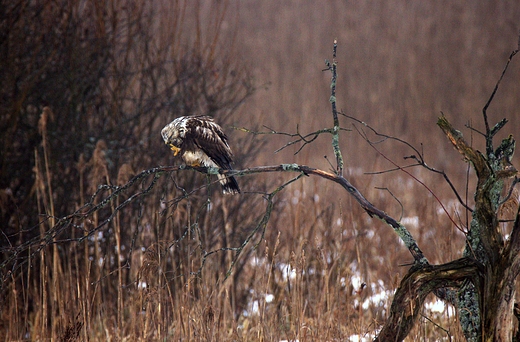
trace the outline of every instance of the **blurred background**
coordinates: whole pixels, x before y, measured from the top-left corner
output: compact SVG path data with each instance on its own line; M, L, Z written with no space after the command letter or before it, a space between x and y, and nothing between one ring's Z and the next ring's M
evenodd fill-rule
M190 171L163 175L149 194L117 211L115 207L150 184L151 177L132 185L113 205L62 225L58 218L93 207L115 190L110 187L94 195L101 184L122 185L140 171L161 165L179 165L160 138L160 129L179 115L212 114L226 131L239 168L294 162L327 170L335 168L330 135L323 134L299 151L299 143L274 153L293 139L285 135L247 133L243 130L305 134L332 126L329 73L324 62L332 59L333 40L337 38L337 103L339 111L367 123L378 132L397 137L416 147L430 166L446 172L463 200L471 206L474 175L435 124L442 112L478 150L484 148L482 111L512 51L518 47L520 3L497 1L234 1L83 1L11 1L0 6L0 102L0 203L1 293L0 335L4 340L54 338L151 340L163 338L221 340L340 339L370 336L385 319L393 292L412 258L389 227L370 219L342 189L326 180L305 177L275 196L273 213L263 236L257 228L267 206L263 196L296 175L278 174L240 177L242 196L224 199L216 188L208 194L204 176ZM460 255L469 216L441 176L418 167L406 169L425 183L425 187L384 159L384 155L402 166L414 163L402 158L417 153L399 142L374 137L379 154L360 135L367 128L342 116L340 144L345 162L345 175L374 204L407 225L432 263L446 262ZM520 62L514 59L487 114L491 125L506 117L509 121L496 141L520 129ZM411 338L459 337L455 314L443 306L427 312ZM239 257L221 248L240 246L251 233L257 249L250 243ZM232 278L223 279L233 264ZM505 208L503 219L512 214Z
M241 46L238 56L254 74L255 80L267 88L258 91L244 106L244 113L265 117L264 124L275 129L300 127L303 133L330 125L330 107L328 102L330 73L322 71L325 59L331 59L333 38L338 38L338 106L344 113L354 116L391 135L399 136L416 146L423 144L426 156L440 163L447 162L447 158L437 158L451 149L435 126L436 119L442 111L459 128L471 121L474 128L482 130L483 125L480 113L502 71L508 55L517 46L518 26L518 5L495 2L474 2L470 4L449 1L412 3L403 1L379 2L357 2L333 1L323 4L301 1L278 4L267 2L241 3L237 43ZM495 122L509 112L510 132L518 126L518 118L514 113L519 83L515 81L519 66L513 66L503 84L510 92L502 92L489 110L491 121ZM353 167L364 164L359 157L367 155L367 148L354 148L345 142L347 163ZM305 164L312 158L314 163L325 163L321 155L307 149L298 156Z

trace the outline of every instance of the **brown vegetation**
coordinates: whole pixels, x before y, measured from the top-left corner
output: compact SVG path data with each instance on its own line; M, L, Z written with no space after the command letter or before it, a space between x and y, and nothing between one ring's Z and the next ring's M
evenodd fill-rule
M259 227L265 212L266 196L295 175L242 177L238 180L245 193L238 198L221 197L200 173L186 171L147 175L128 183L141 170L174 163L158 131L175 116L199 113L214 115L229 135L239 168L276 163L298 163L327 169L334 158L329 139L321 137L294 156L297 147L271 153L288 141L282 136L245 134L231 126L262 130L261 124L278 131L304 133L330 126L330 74L322 72L334 37L340 40L338 94L339 110L423 148L428 163L447 171L463 196L469 172L434 125L441 110L452 117L455 128L469 122L478 129L480 112L516 39L520 5L511 3L461 5L450 1L406 3L402 1L313 3L200 1L108 1L102 6L94 2L49 0L36 3L17 1L1 6L0 73L5 76L0 82L0 187L1 231L0 340L210 340L344 340L353 334L369 338L388 317L391 298L373 301L373 294L395 289L413 259L388 227L373 219L331 183L304 177L273 196L273 211L267 227ZM419 170L410 171L435 191L448 214L425 188L403 173L362 174L367 171L392 169L355 131L341 135L346 175L375 204L406 223L431 263L446 263L461 255L464 244L464 232L470 219L440 176ZM518 64L513 64L489 113L492 123L507 116L509 133L520 128ZM425 310L409 339L458 339L462 337L456 316L447 309L442 313ZM412 152L400 146L387 144L379 146L386 156L398 161ZM255 230L250 245L236 259L236 250ZM103 204L103 198L118 193L117 200ZM463 198L471 204L471 192Z

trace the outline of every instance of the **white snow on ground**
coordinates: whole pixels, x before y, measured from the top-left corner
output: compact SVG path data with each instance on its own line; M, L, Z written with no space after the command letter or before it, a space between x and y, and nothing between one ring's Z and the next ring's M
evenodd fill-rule
M282 276L285 282L286 281L290 279L295 279L296 277L296 270L290 267L292 266L288 265L290 264L280 263L279 262L278 267L282 272Z
M375 335L367 334L365 335L351 335L348 339L349 342L366 342L373 341L373 340L375 337Z
M409 216L411 217L406 217L402 218L401 223L402 225L407 226L418 227L419 225L419 217L417 216Z
M251 316L258 315L260 311L260 307L262 299L262 297L266 304L267 303L271 303L274 299L275 298L273 294L265 294L259 298L249 302L247 307L242 313L244 317L248 317ZM253 298L255 297L254 292L253 290L250 290L251 296Z
M354 289L358 290L360 287L362 283L362 281L360 277L356 275L355 275L351 277L350 281Z
M355 291L360 290L363 283L366 283L371 290L372 295L361 300L361 298L354 298L354 306L360 305L365 311L372 307L377 307L381 309L388 309L391 303L394 291L388 289L387 285L381 280L373 281L368 281L362 278L361 274L358 269L357 263L353 262L350 266L351 275L340 278L340 285L345 288L351 285ZM242 313L244 317L250 317L260 314L260 309L276 300L275 295L268 293L257 293L252 288L250 291L250 301L247 307ZM436 298L434 301L425 303L425 315L442 315L455 316L455 309L451 306ZM292 268L290 264L278 262L275 267L280 271L283 281L287 282L297 278L297 270ZM374 332L371 333L349 335L346 341L351 342L365 342L372 341L375 337ZM267 273L270 268L269 262L266 258L260 257L255 257L250 260L251 265L264 269ZM410 226L419 226L419 217L406 217L400 223ZM305 274L316 274L316 269L309 269L301 271ZM289 340L282 340L278 342L284 342ZM297 342L297 340L291 340L291 342Z
M447 305L446 303L439 299L437 299L433 302L425 303L425 307L427 311L428 310L432 313L444 313L448 315L449 316L455 316L455 309L452 305Z

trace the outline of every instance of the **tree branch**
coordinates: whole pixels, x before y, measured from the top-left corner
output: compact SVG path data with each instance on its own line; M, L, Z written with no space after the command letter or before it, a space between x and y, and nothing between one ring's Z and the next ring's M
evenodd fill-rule
M366 135L364 131L357 130L358 132L369 145L380 155L386 160L392 164L397 169L405 173L410 177L420 184L432 195L442 208L447 216L457 229L464 233L465 232L455 221L451 216L441 201L437 196L424 182L420 180L409 172L403 167L400 166L375 147L375 143L371 141ZM390 137L383 134L377 133L371 126L365 125L377 135L384 137L386 139L393 139L403 143L410 147L415 151L418 152L415 148L408 143L400 139L394 137ZM431 169L429 167L425 166L427 169ZM424 165L427 164L423 161ZM447 177L445 175L445 180Z
M312 132L302 135L299 131L298 125L296 128L297 133L289 133L275 130L266 126L263 126L270 131L254 131L250 129L243 127L232 127L237 130L255 135L259 135L274 134L278 135L287 136L291 138L297 137L297 139L290 141L281 147L274 151L274 153L278 153L288 147L299 143L303 143L297 150L294 155L298 154L305 146L311 143L318 138L321 134L325 133L334 134L334 128L325 128ZM348 129L340 128L340 131L348 131Z
M442 288L453 287L458 287L462 281L470 280L475 284L479 284L480 280L479 276L481 273L479 266L473 259L466 258L462 258L442 265L417 265L411 268L407 274L402 280L394 296L390 310L390 315L376 339L373 341L402 341L409 333L421 313L424 302L428 294Z
M517 276L520 271L520 206L518 206L514 224L512 230L510 240L508 247L509 251L508 259L511 263L513 271Z
M282 172L286 171L295 172L302 172L307 175L313 175L327 179L341 185L358 203L371 217L377 217L391 227L401 239L412 255L416 263L425 265L429 263L413 237L407 229L393 218L381 210L377 208L361 194L361 192L342 176L335 173L332 173L306 166L295 164L282 164L275 166L262 166L240 170L229 171L224 173L228 173L240 176L250 174L270 172Z
M484 179L490 172L489 166L483 155L480 152L476 151L470 146L467 143L464 139L461 132L453 128L451 124L443 114L438 120L437 124L443 131L447 137L456 149L462 154L464 158L472 163L479 179Z
M331 104L332 113L333 117L333 124L334 122L332 137L332 144L337 164L336 172L340 177L343 173L343 169L344 165L343 159L339 145L339 136L340 128L337 109L336 104L336 93L337 71L337 63L336 59L337 45L337 41L335 38L333 46L333 58L332 63L326 59L326 63L327 69L324 70L330 70L332 74L331 81L331 95L329 100Z
M508 59L500 77L496 84L494 89L492 93L487 102L483 108L483 117L485 125L486 131L486 154L488 155L493 152L493 145L492 143L494 135L504 126L507 121L508 120L504 119L498 123L491 129L490 129L487 116L487 110L495 96L498 90L500 84L504 76L513 57L519 52L520 45L516 50L512 51Z
M423 167L432 172L442 175L445 180L460 203L464 208L471 212L474 211L463 200L446 173L443 171L438 170L428 165L425 160L422 152L408 142L399 138L381 133L377 131L371 126L364 122L354 117L341 113L342 115L351 120L359 123L370 130L375 135L384 139L393 140L405 145L416 153L409 156L405 156L404 159L412 159L417 161L418 165ZM431 193L444 210L447 215L457 227L461 230L451 217L440 200L437 197L427 186L405 170L407 168L412 167L417 165L400 166L387 158L374 146L375 142L369 140L366 134L362 133L358 130L359 133L367 143L386 159L396 167L390 171L398 170L404 172L410 176L424 187Z

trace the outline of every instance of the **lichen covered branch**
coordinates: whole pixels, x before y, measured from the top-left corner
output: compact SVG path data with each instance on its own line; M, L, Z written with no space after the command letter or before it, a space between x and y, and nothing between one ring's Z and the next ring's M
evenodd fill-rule
M421 312L425 300L427 295L439 289L449 287L457 287L464 281L470 280L474 283L479 283L478 275L480 271L478 265L474 260L466 258L462 258L443 265L429 265L416 267L412 267L407 274L402 280L395 294L390 310L390 315L375 341L401 341L409 334Z
M337 164L336 169L336 174L342 176L344 164L343 159L339 145L339 136L340 128L337 109L336 102L336 93L337 71L337 63L336 59L337 45L337 40L334 40L333 49L333 58L332 62L326 61L327 70L330 70L332 74L331 81L331 95L329 100L331 104L331 108L333 117L332 145Z

